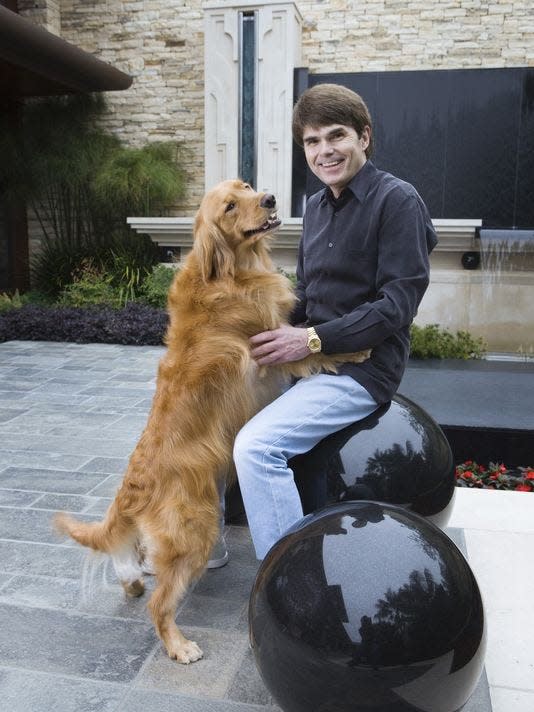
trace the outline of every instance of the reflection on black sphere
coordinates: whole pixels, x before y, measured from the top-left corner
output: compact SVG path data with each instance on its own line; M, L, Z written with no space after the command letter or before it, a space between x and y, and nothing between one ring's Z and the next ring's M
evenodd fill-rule
M485 646L485 630L482 604L476 580L463 556L446 535L422 517L399 507L375 502L354 502L332 505L305 518L273 547L259 569L250 600L249 617L251 641L258 668L269 690L285 712L409 712L456 712L464 705L477 684L482 669Z

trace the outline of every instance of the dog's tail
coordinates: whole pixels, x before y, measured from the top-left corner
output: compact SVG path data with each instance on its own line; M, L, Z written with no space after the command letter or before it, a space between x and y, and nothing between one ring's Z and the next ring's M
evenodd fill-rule
M116 499L111 505L104 520L100 522L82 522L63 512L58 513L54 518L54 526L60 533L68 535L80 544L101 552L110 553L119 549L127 539L131 538L134 527L132 522L121 514Z

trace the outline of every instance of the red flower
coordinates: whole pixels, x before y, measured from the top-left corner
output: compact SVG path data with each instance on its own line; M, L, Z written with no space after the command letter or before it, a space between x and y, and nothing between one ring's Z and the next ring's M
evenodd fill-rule
M503 464L499 466L499 471L502 473L506 472L507 470L506 466Z
M499 478L499 474L497 473L492 473L489 478L492 480L497 480Z
M472 478L474 473L468 470L464 472L463 475L464 478Z
M464 463L464 465L468 466L473 464L473 461L471 460L466 460Z
M515 487L515 491L527 492L531 492L532 490L532 488L527 484L520 484Z
M534 480L534 470L530 470L525 473L525 478L528 480Z

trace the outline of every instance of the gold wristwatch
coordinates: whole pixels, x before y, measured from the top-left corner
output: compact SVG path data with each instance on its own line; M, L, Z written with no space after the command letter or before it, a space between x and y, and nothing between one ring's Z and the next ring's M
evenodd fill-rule
M317 353L321 352L322 346L321 341L314 327L310 327L306 329L308 338L307 343L308 349L313 353Z

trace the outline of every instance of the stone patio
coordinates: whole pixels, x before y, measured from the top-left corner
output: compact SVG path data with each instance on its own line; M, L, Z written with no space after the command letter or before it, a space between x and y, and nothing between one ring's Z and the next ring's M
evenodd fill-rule
M248 597L257 568L247 526L228 525L229 564L222 569L207 571L179 609L178 621L188 635L199 642L206 655L202 662L183 667L168 659L154 633L145 610L146 597L127 601L106 559L90 555L53 532L49 522L56 510L69 510L89 519L102 517L118 484L128 457L143 429L155 386L155 371L163 348L31 342L0 343L0 700L11 712L84 712L89 710L142 712L244 712L277 710L257 673L248 643L247 614ZM534 497L528 494L459 490L449 534L467 554L480 585L486 605L489 634L487 675L466 707L465 712L527 712L534 710L534 625L529 602L533 585Z

